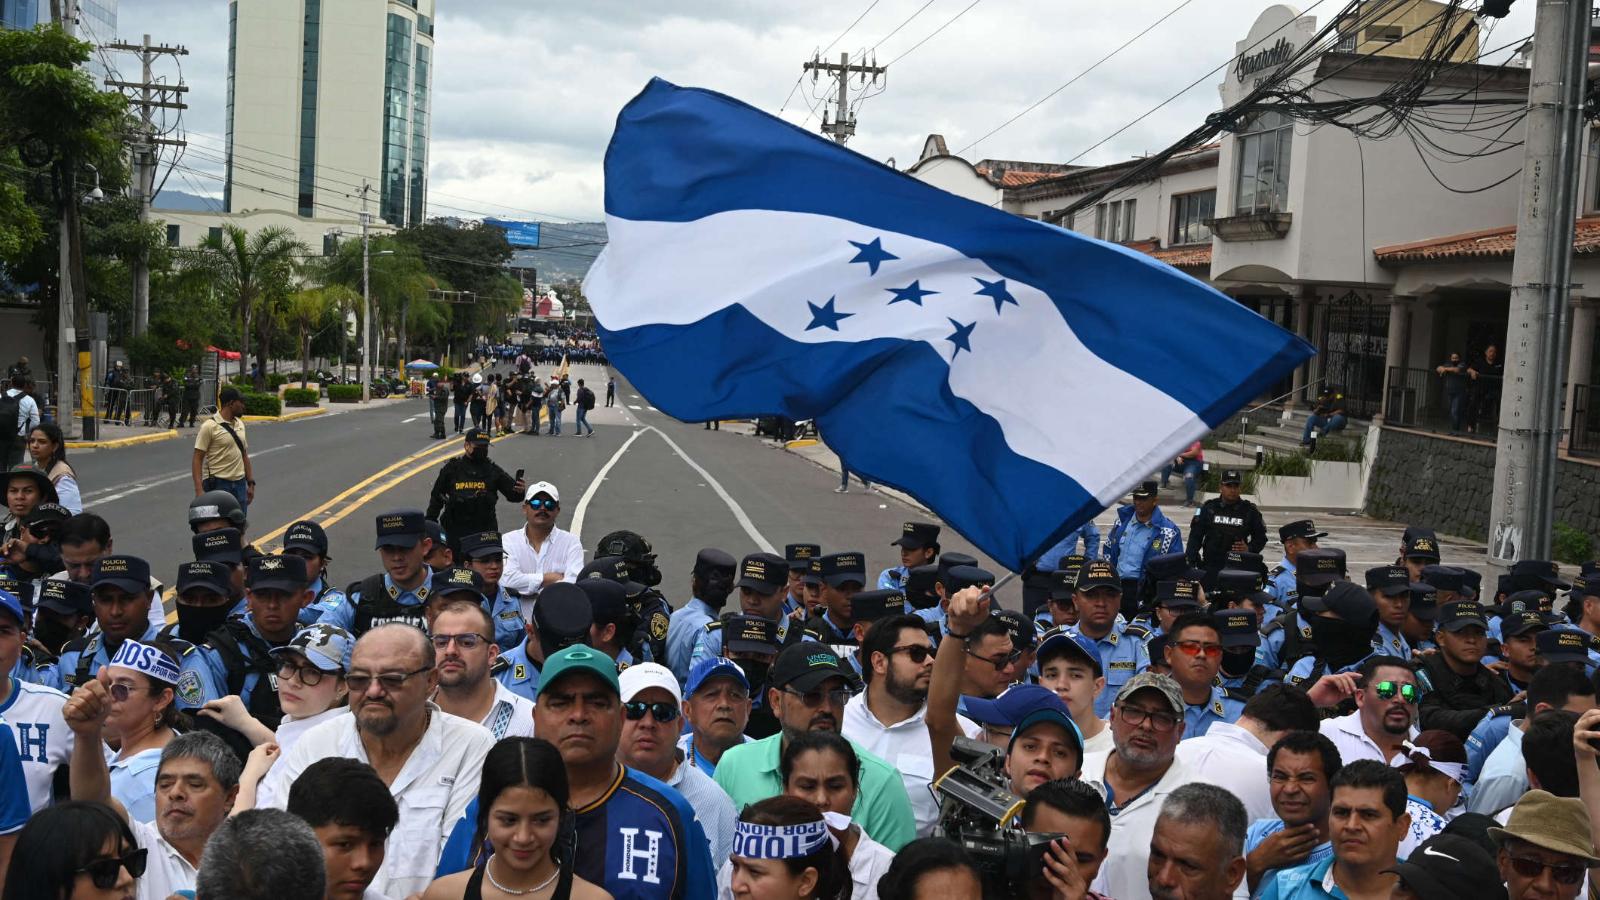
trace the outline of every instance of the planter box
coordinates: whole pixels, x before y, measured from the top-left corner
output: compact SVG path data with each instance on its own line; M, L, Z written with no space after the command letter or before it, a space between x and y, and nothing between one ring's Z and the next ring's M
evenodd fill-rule
M1312 461L1311 476L1256 476L1256 493L1243 496L1263 509L1278 509L1360 511L1364 501L1366 467L1359 463ZM1203 491L1199 496L1199 503L1218 495Z

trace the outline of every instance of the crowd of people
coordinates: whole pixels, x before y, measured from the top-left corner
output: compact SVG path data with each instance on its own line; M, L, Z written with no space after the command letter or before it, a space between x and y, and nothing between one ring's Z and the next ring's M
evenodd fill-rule
M424 383L423 392L429 403L434 439L446 439L451 403L454 407L454 434L463 434L468 429L490 435L515 433L561 435L563 412L569 407L574 408L574 435L588 436L594 433L586 415L597 405L597 396L581 377L574 381L567 373L552 374L546 382L529 367L515 367L507 373L455 373L447 379L430 376ZM615 397L615 377L606 383L606 406L613 405ZM546 429L541 433L541 414Z
M1154 482L1140 486L1104 542L1077 532L1008 589L974 557L942 549L938 524L912 520L890 539L893 566L869 567L867 553L796 541L777 553L701 549L681 586L668 583L647 537L614 531L587 548L561 527L561 487L506 474L471 452L488 435L474 431L461 463L484 471L442 477L434 506L376 515L373 560L351 561L360 580L336 585L324 530L312 520L292 523L274 555L252 547L246 504L225 488L201 492L187 510L195 560L158 574L99 514L64 509L41 470L23 465L8 475L8 549L0 584L0 848L5 900L32 898L659 898L1116 898L1572 898L1587 891L1600 821L1599 570L1591 563L1569 581L1553 562L1521 561L1491 587L1473 570L1448 564L1432 531L1408 528L1392 563L1355 573L1311 520L1278 528L1274 569L1259 514L1233 491L1201 506L1187 541L1156 509ZM502 533L493 517L495 492L519 500L522 525ZM451 486L476 479L493 488L487 506L460 506Z

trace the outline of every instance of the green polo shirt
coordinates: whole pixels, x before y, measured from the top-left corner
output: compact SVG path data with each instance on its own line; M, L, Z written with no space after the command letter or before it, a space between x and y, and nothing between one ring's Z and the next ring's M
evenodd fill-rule
M900 774L885 761L869 752L856 742L850 741L860 761L860 789L850 815L869 837L896 853L917 836L910 801ZM733 747L725 751L715 770L715 781L732 798L735 809L740 809L783 792L780 770L781 732L767 738Z

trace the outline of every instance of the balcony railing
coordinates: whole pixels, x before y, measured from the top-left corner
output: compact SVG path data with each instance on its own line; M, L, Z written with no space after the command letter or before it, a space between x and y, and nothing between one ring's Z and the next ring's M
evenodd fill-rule
M1485 378L1469 381L1458 391L1447 391L1445 379L1433 369L1390 367L1389 386L1384 405L1385 420L1387 424L1449 434L1494 440L1498 423L1501 384L1499 380Z

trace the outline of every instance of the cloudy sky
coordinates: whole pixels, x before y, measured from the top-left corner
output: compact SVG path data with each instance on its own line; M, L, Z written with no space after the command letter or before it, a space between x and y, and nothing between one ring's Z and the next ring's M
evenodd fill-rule
M1267 0L815 0L799 3L771 0L581 0L438 0L431 159L431 213L596 220L602 216L602 156L617 110L653 76L720 91L814 129L825 85L799 79L802 62L831 44L828 55L866 50L891 67L884 91L861 104L854 150L905 167L915 160L928 133L944 134L952 151L967 157L1107 164L1159 148L1196 125L1217 106L1219 74L1206 74L1228 60ZM120 0L119 34L188 46L182 74L192 89L184 124L198 147L222 147L227 49L227 0ZM1110 60L1006 128L984 136L1170 12L1172 16ZM1534 3L1523 0L1487 41L1496 47L1531 33ZM167 187L220 195L220 182L180 171ZM1096 150L1084 151L1197 80L1201 83ZM1300 7L1321 18L1342 7L1344 0L1304 0ZM184 165L216 174L215 149L191 154Z

